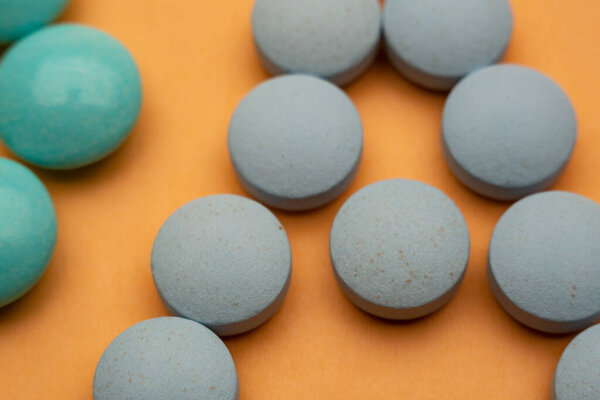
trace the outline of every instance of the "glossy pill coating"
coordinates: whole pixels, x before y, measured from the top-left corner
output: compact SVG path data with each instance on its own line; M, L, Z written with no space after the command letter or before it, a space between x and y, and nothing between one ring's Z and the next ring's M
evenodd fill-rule
M506 201L515 200L535 192L549 188L558 178L569 160L576 140L577 126L574 110L567 96L554 82L544 75L529 68L513 65L499 65L482 69L469 75L453 89L445 104L442 122L442 141L445 158L455 176L470 189L489 198Z
M383 30L388 57L397 70L412 82L433 90L448 90L463 77L474 70L494 63L502 58L510 38L512 29L512 15L510 6L507 0L492 0L488 1L476 0L386 0L383 16Z
M363 137L360 117L351 100L337 87L324 80L305 75L290 75L271 79L261 84L250 92L239 104L230 122L228 139L229 151L234 168L244 188L254 197L267 205L286 210L307 210L319 207L335 199L349 186L357 171L361 159Z
M6 43L16 40L40 28L58 17L68 3L68 0L0 0L0 45Z
M116 149L128 135L137 119L141 102L141 84L137 66L126 48L110 36L96 29L78 25L56 25L31 34L8 50L0 64L0 137L12 152L27 161L38 166L53 169L71 169L92 163L104 157Z
M551 400L597 400L600 396L600 324L586 330L578 335L566 348L561 357L556 370L551 390Z
M152 272L156 286L165 304L173 314L194 320L208 327L221 336L237 335L258 327L274 314L285 298L291 280L291 252L286 233L276 217L267 209L255 201L233 195L215 195L194 200L175 211L163 225L155 239L152 254Z
M523 324L535 329L551 333L567 333L583 329L600 319L600 249L600 206L587 198L567 192L553 191L533 195L520 200L507 210L495 227L490 244L488 260L488 276L492 290L501 306L513 317Z
M236 369L232 358L226 346L215 334L205 327L193 321L175 317L162 317L144 321L134 325L115 338L102 355L96 369L93 386L93 400L163 400L167 399L188 400L239 400L239 387Z
M254 6L252 18L253 35L260 60L267 71L272 74L293 73L303 73L317 76L341 85L347 84L363 74L370 65L377 53L381 30L380 6L377 0L257 0Z
M54 207L51 199L46 189L42 183L31 171L19 164L5 158L0 158L0 307L4 306L21 297L37 283L45 271L54 251L57 234L57 225Z
M470 247L470 237L464 218L453 202L440 191L424 183L408 180L396 179L374 183L354 194L342 207L335 218L330 236L330 253L335 276L342 290L355 305L367 312L382 318L402 320L422 317L439 309L453 297L461 283L466 269Z

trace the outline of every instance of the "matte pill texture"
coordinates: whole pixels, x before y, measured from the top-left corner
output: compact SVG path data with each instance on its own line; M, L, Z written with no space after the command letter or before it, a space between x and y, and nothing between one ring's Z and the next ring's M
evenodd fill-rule
M53 169L67 169L79 167L95 162L115 150L127 137L137 119L141 102L141 84L137 66L126 48L109 35L95 29L77 25L55 25L32 34L16 44L8 50L0 64L0 137L11 151L28 162L38 166Z
M574 110L568 98L558 85L543 74L529 68L513 65L498 65L479 70L466 77L451 92L444 107L442 123L442 141L445 158L454 175L467 187L483 196L506 201L517 199L552 186L564 169L571 155L576 139L577 125Z
M367 312L388 319L410 319L422 317L439 309L453 297L462 281L469 257L470 241L468 229L461 213L452 201L440 191L426 184L416 181L396 179L374 183L354 194L342 207L335 218L330 237L331 259L337 281L345 294L355 305Z
M349 186L357 171L361 156L363 139L361 120L356 108L343 91L324 80L304 75L289 75L272 79L258 86L241 101L234 113L229 128L228 142L230 155L235 170L245 189L254 197L267 205L286 210L306 210L319 207L335 199Z
M93 400L164 400L168 399L187 400L239 400L239 388L236 369L231 356L226 346L215 334L205 327L193 321L175 317L162 317L141 322L131 327L114 339L103 354L97 366L93 386Z
M40 28L58 17L68 3L68 0L0 0L0 45L6 43L13 41Z
M551 400L596 400L600 398L600 324L588 329L581 333L571 342L563 353L557 367L551 389Z
M287 293L291 277L291 252L286 233L276 217L265 207L254 201L234 195L216 195L195 200L183 206L170 216L161 228L155 240L152 252L152 271L157 288L165 304L174 314L200 322L221 336L240 334L255 328L271 317L279 307Z
M552 333L563 333L572 332L585 328L600 319L600 211L600 206L594 202L576 194L555 191L532 195L516 203L502 216L494 230L490 245L488 261L488 276L492 290L502 307L518 321L534 329Z
M51 199L46 189L40 180L30 171L22 165L4 158L0 158L0 307L7 305L22 296L36 284L46 269L54 250L57 234L57 225L54 207Z
M483 1L479 0L386 0L383 16L383 29L388 57L397 70L410 80L424 87L436 90L448 90L461 78L474 70L495 63L503 56L511 35L512 27L512 14L508 0Z
M377 52L381 32L380 7L377 0L256 0L252 17L253 36L261 61L268 72L272 74L291 73L304 73L321 77L341 85L349 83L360 75L369 67Z

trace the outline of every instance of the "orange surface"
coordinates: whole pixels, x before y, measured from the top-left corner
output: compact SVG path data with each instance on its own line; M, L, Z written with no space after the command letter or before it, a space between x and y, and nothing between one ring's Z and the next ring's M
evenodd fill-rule
M293 278L289 295L275 317L258 330L226 341L237 364L243 399L425 399L547 400L555 364L571 336L554 337L530 331L509 318L496 303L487 284L485 269L487 246L494 224L509 204L491 202L468 191L452 177L441 156L439 133L444 96L416 88L397 75L382 56L366 75L346 89L363 117L365 132L364 159L356 180L342 198L319 210L300 214L276 212L288 232L293 252ZM167 314L158 297L150 273L150 252L155 234L169 214L188 201L201 196L225 192L244 194L230 166L226 144L228 121L239 99L268 76L262 71L253 48L250 27L252 0L217 1L201 0L74 0L62 20L91 24L120 38L139 62L145 87L145 98L141 118L130 139L116 154L96 165L73 172L51 172L35 169L54 198L59 220L59 237L55 255L44 278L24 299L0 310L0 400L91 400L94 367L112 338L136 322ZM392 323L374 319L352 306L337 288L328 259L328 235L335 213L350 194L373 181L395 177L418 179L438 187L454 199L466 217L472 237L472 251L466 279L452 303L430 317L411 323ZM571 97L579 116L579 137L573 159L556 188L573 191L600 201L600 116L597 92L600 87L599 0L513 0L516 29L505 60L532 66L554 77ZM0 146L1 157L9 154Z

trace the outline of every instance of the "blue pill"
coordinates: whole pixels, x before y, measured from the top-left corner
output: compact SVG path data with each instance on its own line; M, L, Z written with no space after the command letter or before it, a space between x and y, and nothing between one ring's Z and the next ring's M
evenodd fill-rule
M318 76L340 85L347 84L365 72L375 57L379 46L381 29L380 6L378 0L257 0L254 6L252 18L253 35L260 59L266 70L272 74L291 73L303 73Z
M551 333L567 333L582 329L600 320L600 211L600 206L592 200L572 193L553 191L528 196L509 208L497 223L490 242L488 261L488 277L492 290L501 306L520 323L535 329Z
M429 89L440 90L448 90L461 78L474 70L495 63L503 56L511 35L512 27L512 15L510 6L507 0L493 0L489 1L475 0L386 0L383 16L383 29L388 57L397 70L410 80Z
M175 317L162 317L144 321L132 326L113 340L103 354L97 366L93 384L93 400L164 400L168 399L187 400L239 400L239 387L236 369L232 358L225 344L207 328L193 321Z
M330 235L330 254L335 276L343 292L356 306L369 313L383 318L401 320L418 318L438 310L452 298L458 289L465 273L470 252L470 236L463 216L451 199L435 188L417 181L396 179L374 183L354 194L342 207L335 218Z
M0 158L0 307L7 305L22 296L36 284L44 273L53 253L57 235L57 227L55 211L52 201L46 189L40 180L30 171L22 165L4 158Z
M240 334L255 328L267 321L277 310L286 296L291 278L291 252L287 235L276 217L262 205L252 200L233 195L215 195L194 200L175 211L162 226L154 241L151 260L153 277L159 293L165 305L173 314L194 320L208 327L221 336Z
M42 27L58 17L68 3L68 0L0 0L0 44L11 42Z
M551 400L598 400L600 397L600 325L589 328L580 334L566 347L561 357L557 367L551 389Z
M28 162L38 166L53 169L68 169L80 167L94 162L106 156L117 148L128 135L137 119L141 103L141 84L137 66L126 48L110 36L96 29L77 25L55 25L30 35L9 49L0 65L0 137L11 151Z
M444 108L442 123L442 142L445 158L456 178L473 191L493 199L507 201L517 199L552 186L566 166L574 147L577 131L575 112L567 96L554 82L544 75L532 69L515 65L499 65L478 70L465 78L451 91Z
M356 174L361 158L363 137L361 119L353 103L344 92L327 81L306 75L289 75L275 78L261 84L250 92L239 104L230 122L228 138L229 152L235 171L245 189L254 197L267 205L286 210L308 210L322 206L338 197L350 184Z

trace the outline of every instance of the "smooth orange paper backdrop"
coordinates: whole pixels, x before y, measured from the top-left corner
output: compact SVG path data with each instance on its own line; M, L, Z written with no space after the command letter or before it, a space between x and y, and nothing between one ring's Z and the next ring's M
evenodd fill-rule
M509 204L491 202L468 191L452 177L442 158L439 135L444 96L417 88L396 74L382 56L368 73L346 89L363 118L365 131L364 158L356 180L342 198L319 210L299 214L276 212L288 232L293 252L293 278L289 295L274 318L252 333L226 340L237 365L244 400L275 399L321 399L502 400L511 399L548 400L553 371L562 351L572 336L546 336L523 327L507 316L494 300L487 283L485 268L487 245L495 223ZM144 319L166 315L155 290L150 271L150 252L155 234L171 212L194 198L215 193L244 193L230 166L226 143L227 123L239 99L266 78L253 49L250 21L253 0L74 0L61 20L92 25L115 35L130 49L139 64L144 82L144 102L141 118L130 139L117 153L96 165L72 172L51 172L35 169L50 191L58 213L59 237L54 257L42 281L22 300L0 310L0 400L91 400L94 368L107 344L124 329ZM351 193L374 181L396 177L418 179L440 188L456 202L466 217L472 237L471 258L465 280L453 302L432 316L411 323L389 323L361 313L343 297L333 278L328 256L328 235L335 213ZM579 136L573 159L555 188L573 191L600 201L600 111L598 105L600 82L600 2L596 0L512 0L515 20L514 34L505 60L534 67L553 77L568 93L578 113ZM0 145L0 157L11 155Z

